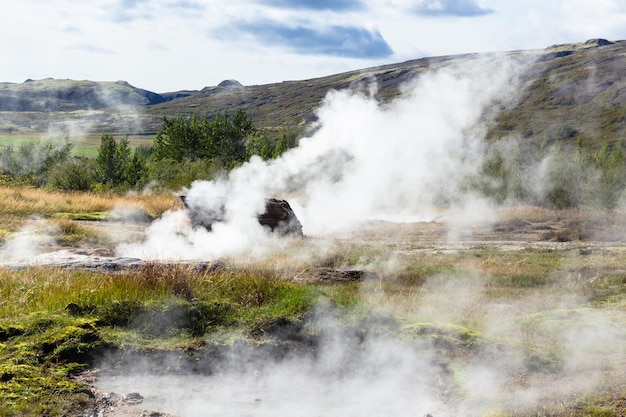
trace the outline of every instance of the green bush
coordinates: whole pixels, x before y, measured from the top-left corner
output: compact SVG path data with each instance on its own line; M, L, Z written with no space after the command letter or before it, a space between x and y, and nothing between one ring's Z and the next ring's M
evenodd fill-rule
M11 176L20 183L38 187L44 186L48 183L50 173L58 166L65 164L70 158L70 154L73 146L67 141L67 137L63 137L59 139L25 144L18 147L9 146L0 152L0 173Z
M575 149L564 149L559 144L550 146L545 144L538 148L535 144L518 141L495 141L487 149L480 170L471 182L476 190L498 203L527 203L558 209L592 207L613 209L617 207L626 187L626 164L620 144L611 145L606 140L597 151L585 149L580 140Z
M248 138L257 131L251 120L243 110L238 110L235 114L225 113L219 113L213 118L206 117L202 118L196 115L190 118L180 117L173 119L164 118L162 127L159 131L155 140L153 158L156 160L169 159L179 162L190 160L204 159L217 161L222 167L227 168L237 163L244 162L248 156L246 145Z
M66 163L56 165L50 174L49 181L49 187L65 191L85 191L90 190L95 181L94 166L94 161L87 158L82 157L78 158L71 158Z
M223 170L215 161L203 159L201 160L195 160L185 159L181 161L177 161L170 159L155 160L148 164L147 169L147 180L155 183L157 189L173 190L177 190L190 185L194 180L206 180L214 178Z

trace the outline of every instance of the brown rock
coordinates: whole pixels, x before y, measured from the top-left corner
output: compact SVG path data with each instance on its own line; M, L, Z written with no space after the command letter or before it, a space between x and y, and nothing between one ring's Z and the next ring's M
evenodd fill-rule
M281 235L287 235L302 236L302 226L289 204L286 200L281 200L273 198L269 198L265 200L265 211L258 216L258 220L261 225L268 228L274 233ZM186 196L180 196L172 205L171 209L176 210L185 209L189 216L192 226L197 227L197 226L204 227L210 231L214 223L220 222L224 221L225 212L224 207L224 203L219 201L212 207L191 207L186 200Z

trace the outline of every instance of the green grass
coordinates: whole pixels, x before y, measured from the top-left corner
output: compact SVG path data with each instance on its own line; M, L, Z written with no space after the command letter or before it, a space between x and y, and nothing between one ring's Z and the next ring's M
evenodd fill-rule
M17 147L27 144L38 143L41 141L40 137L32 136L24 136L20 135L16 136L10 136L0 135L0 147L11 147L9 146Z
M97 156L101 141L101 133L91 133L80 136L70 136L69 141L72 145L72 155L93 158ZM9 135L0 135L0 148L11 146L18 147L22 145L39 143L47 139L43 136ZM130 149L134 149L140 146L152 146L155 137L151 135L128 135ZM121 137L123 135L115 135Z
M0 402L4 405L0 410L0 416L29 415L78 415L81 406L87 405L93 400L87 387L68 378L72 372L84 368L84 364L77 363L96 348L100 342L93 321L70 318L64 315L55 314L51 315L40 312L21 316L19 327L8 322L5 316L0 321Z
M482 272L489 275L489 285L498 287L498 286L522 288L542 286L553 282L552 275L561 268L563 254L559 252L530 249L519 251L501 251L489 250L481 252L476 255L479 262L479 267Z
M430 323L416 323L410 324L404 327L404 332L409 335L418 336L430 341L435 346L444 349L474 348L480 344L485 343L485 341L480 333L464 326L450 324L448 323Z
M419 321L417 317L400 319L395 312L385 310L377 296L402 305L402 298L412 305L410 297L433 278L466 281L469 273L479 266L494 268L498 257L504 266L534 264L535 272L550 272L563 260L547 261L547 253L526 251L515 255L493 251L482 257L472 253L453 255L458 262L456 269L450 270L449 258L434 256L429 265L409 264L400 277L383 276L367 285L352 283L337 285L295 285L282 279L282 274L271 269L244 267L202 273L187 266L172 266L155 263L135 271L113 274L86 271L37 268L18 271L0 270L0 403L7 404L0 416L78 416L80 406L91 402L86 387L68 378L72 373L85 369L102 349L113 347L130 350L200 350L208 343L229 343L241 339L262 343L271 333L272 326L290 323L301 325L321 301L337 311L344 325L360 329L366 323L369 331L393 332L394 336L421 338L448 355L508 345L511 341L495 339L472 326L467 318L457 321ZM559 366L558 345L540 343L549 340L553 332L565 326L575 328L583 316L594 313L594 308L580 310L552 310L526 316L526 332L534 334L533 343L527 346L525 359L528 369L539 371ZM610 416L613 409L606 405L589 403L588 407L573 415ZM398 291L390 291L380 286L387 278ZM624 325L623 313L612 316L616 326ZM611 285L621 285L621 281L607 275Z
M297 322L311 307L319 293L315 288L290 284L265 271L225 271L210 273L199 273L188 267L176 267L154 264L137 271L120 274L104 274L91 272L39 268L21 271L0 270L0 384L0 403L4 404L0 416L79 415L79 408L90 401L87 388L67 378L74 371L84 369L99 350L111 346L142 350L148 348L188 348L196 345L198 339L229 333L254 338L264 334L263 328L279 320Z

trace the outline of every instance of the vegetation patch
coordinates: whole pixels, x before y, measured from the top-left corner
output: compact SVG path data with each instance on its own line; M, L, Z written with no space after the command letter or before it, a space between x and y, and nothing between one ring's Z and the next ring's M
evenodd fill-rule
M416 323L407 325L403 328L403 332L408 335L417 336L431 342L435 347L446 350L450 350L474 348L484 342L482 336L477 332L462 326L448 323Z
M105 212L80 213L67 213L59 212L54 214L52 218L58 218L79 221L104 221L108 219L111 215L111 213L105 211Z

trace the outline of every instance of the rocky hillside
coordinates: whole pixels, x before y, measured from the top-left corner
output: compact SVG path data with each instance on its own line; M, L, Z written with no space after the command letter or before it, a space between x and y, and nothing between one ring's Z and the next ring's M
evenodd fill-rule
M261 85L243 86L235 80L226 80L217 86L207 87L199 91L182 91L157 94L134 87L125 82L105 82L58 80L27 81L20 84L0 83L0 134L34 134L48 131L52 126L70 123L86 131L97 132L153 134L159 129L163 116L200 114L206 115L243 108L253 119L257 126L268 129L281 128L298 129L315 119L314 111L329 90L350 88L376 81L379 89L376 97L383 102L399 94L399 86L418 74L450 64L463 64L464 60L476 59L476 54L426 58L306 80ZM626 41L612 41L594 39L583 43L552 46L541 50L511 52L497 55L523 55L533 62L522 77L525 89L514 103L504 108L488 135L492 138L513 135L537 141L575 140L581 139L590 144L606 139L615 140L624 137L626 126Z
M491 138L514 134L523 138L549 142L582 140L585 145L596 145L605 139L612 141L626 138L626 41L611 42L601 39L595 39L579 44L561 45L550 47L540 52L534 65L524 74L525 90L520 93L519 100L514 106L504 109L490 132Z
M0 111L5 112L68 112L80 110L97 110L125 105L143 106L157 104L166 100L161 95L134 87L124 81L110 82L63 80L52 79L34 80L30 79L21 84L9 83L0 83Z

